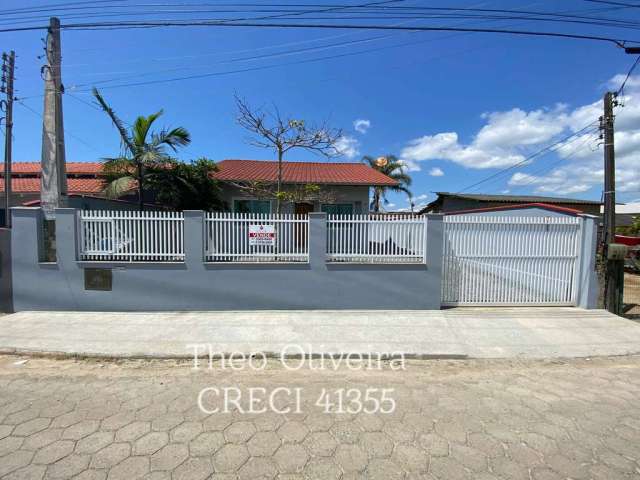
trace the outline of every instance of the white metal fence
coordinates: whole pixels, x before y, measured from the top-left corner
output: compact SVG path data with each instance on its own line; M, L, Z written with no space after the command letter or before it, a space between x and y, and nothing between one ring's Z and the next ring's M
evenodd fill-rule
M102 261L146 261L161 262L184 261L184 229L183 214L179 212L149 211L81 211L79 215L79 252L81 260Z
M209 262L309 262L309 221L307 215L293 214L253 214L213 212L205 215L205 260Z
M580 248L580 218L568 217L500 217L460 215L444 217L444 235L442 301L444 305L484 304L501 305L543 305L575 305L577 276Z
M328 215L327 226L327 261L333 262L386 263L421 263L425 261L426 221L424 217L417 217L402 215L373 215Z

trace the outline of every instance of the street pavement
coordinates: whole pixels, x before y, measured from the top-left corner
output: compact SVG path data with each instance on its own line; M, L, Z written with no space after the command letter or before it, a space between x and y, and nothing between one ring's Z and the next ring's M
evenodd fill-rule
M196 371L190 361L148 360L107 362L95 360L46 359L0 356L0 478L4 479L274 479L411 479L468 480L640 479L640 356L563 360L421 360L353 364L288 364L274 360L253 363L200 364ZM273 392L277 387L300 393L299 397L279 395L264 413L249 413L248 392ZM213 395L211 388L242 392L242 401L231 405L229 413L206 413L197 405L200 396L205 410L224 409L224 398ZM338 396L341 389L371 393L363 408L353 395ZM393 402L371 400L384 388ZM340 406L352 411L335 412Z

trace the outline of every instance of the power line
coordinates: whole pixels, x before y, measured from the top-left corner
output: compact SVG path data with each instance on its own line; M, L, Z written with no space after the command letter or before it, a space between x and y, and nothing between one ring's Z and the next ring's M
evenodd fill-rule
M456 192L457 193L461 193L465 191L487 182L507 172L524 165L534 158L539 156L548 151L552 151L553 147L560 145L570 139L579 135L583 132L598 122L594 121L577 131L553 143L548 145L537 151L529 155L522 160L514 164L504 168L495 173Z
M516 186L515 190L522 189L537 182L540 175L547 173L558 165L565 162L570 158L577 154L588 142L595 139L588 136L598 131L599 131L599 127L597 127L591 131L585 133L586 139L578 146L571 152L564 157L548 165L541 169L525 174L533 177L529 182ZM578 139L582 137L577 137L574 141Z
M68 128L65 128L65 134L66 134L73 138L77 141L96 152L102 153L93 146L81 138L69 131ZM42 119L43 115L39 112L27 105L23 100L19 99L16 102L27 110L36 115Z
M147 21L143 22L105 22L68 24L60 27L69 30L105 30L140 28L181 27L253 27L257 28L334 29L377 30L420 31L449 31L460 32L506 34L511 35L558 38L597 41L611 43L622 48L628 43L640 43L638 40L625 39L593 35L538 31L499 29L454 27L436 27L414 26L410 27L400 26L371 24L367 25L345 24L285 23L259 23L245 22L231 23L209 22L194 22L190 21L178 22L172 21L160 22ZM46 29L46 26L33 26L31 27L18 27L6 29L0 29L0 33L24 31L30 31Z
M638 55L635 61L628 72L624 80L616 93L616 97L617 96L621 95L628 80L640 61L640 55Z

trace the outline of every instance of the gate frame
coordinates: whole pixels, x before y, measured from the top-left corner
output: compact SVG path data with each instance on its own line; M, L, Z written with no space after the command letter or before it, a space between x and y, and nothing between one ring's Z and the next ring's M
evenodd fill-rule
M462 303L458 302L445 302L441 295L441 307L460 307L487 306L510 307L527 306L531 307L560 306L576 307L588 309L596 308L598 293L598 281L596 271L597 235L599 217L587 214L576 214L578 221L577 240L577 254L573 276L574 288L571 302L544 303L532 302L507 302L503 303L477 302ZM443 287L445 280L445 252L443 248L442 255L442 281ZM450 215L474 215L471 211L457 213L451 212ZM446 222L443 222L443 247L446 233Z

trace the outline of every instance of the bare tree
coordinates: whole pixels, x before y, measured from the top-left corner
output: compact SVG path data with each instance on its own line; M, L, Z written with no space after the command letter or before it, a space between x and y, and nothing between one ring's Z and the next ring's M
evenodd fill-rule
M343 154L336 146L338 141L342 136L342 130L331 128L325 122L319 125L307 126L304 120L282 117L276 106L272 110L254 109L243 99L236 95L235 99L238 110L237 122L242 127L253 134L250 140L251 145L272 150L277 154L278 170L275 196L276 200L276 212L280 213L281 201L284 197L282 190L282 164L284 155L289 151L295 149L304 149L331 159Z

